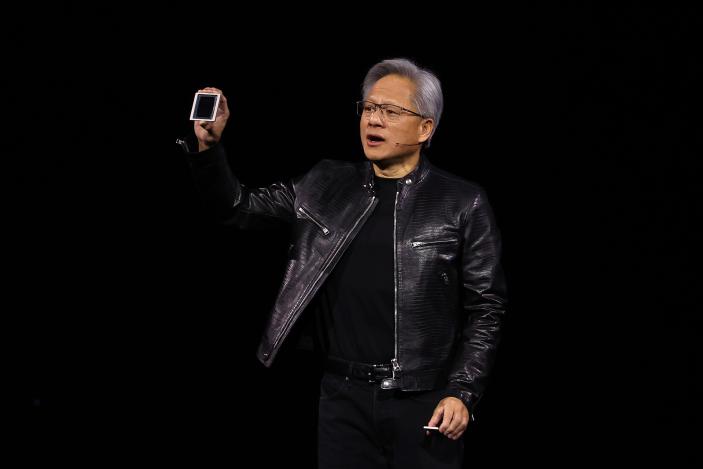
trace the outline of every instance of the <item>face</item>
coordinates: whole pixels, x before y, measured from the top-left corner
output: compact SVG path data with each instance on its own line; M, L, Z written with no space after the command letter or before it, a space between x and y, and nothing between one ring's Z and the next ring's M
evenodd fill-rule
M360 121L360 134L365 154L368 159L373 161L392 160L400 160L418 154L421 147L418 143L424 142L429 138L433 123L431 119L426 119L407 113L403 113L398 121L389 122L384 118L380 109L369 116L361 116ZM407 78L396 75L387 75L376 82L370 90L365 100L378 104L393 104L417 112L412 100L415 90L415 84Z

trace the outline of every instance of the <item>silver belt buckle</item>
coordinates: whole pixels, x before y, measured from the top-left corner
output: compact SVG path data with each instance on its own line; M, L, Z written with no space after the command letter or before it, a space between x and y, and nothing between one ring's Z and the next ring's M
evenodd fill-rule
M399 387L400 387L399 381L395 379L391 378L383 378L381 382L381 388L384 389L395 389Z

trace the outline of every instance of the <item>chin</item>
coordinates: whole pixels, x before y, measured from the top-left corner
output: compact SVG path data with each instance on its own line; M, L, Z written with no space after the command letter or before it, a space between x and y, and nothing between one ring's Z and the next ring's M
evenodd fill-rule
M367 159L375 161L378 161L390 158L393 155L390 155L385 151L378 148L366 148L365 146L364 151Z

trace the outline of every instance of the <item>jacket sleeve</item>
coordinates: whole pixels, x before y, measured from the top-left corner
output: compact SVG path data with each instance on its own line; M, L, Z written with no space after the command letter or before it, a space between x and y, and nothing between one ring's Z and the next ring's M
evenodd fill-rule
M479 189L474 201L467 209L463 227L463 249L461 265L462 291L462 307L465 314L462 333L449 375L448 394L459 398L464 402L473 418L476 404L482 396L495 356L500 337L501 326L507 302L505 280L500 262L501 252L501 237L491 208L483 190Z
M218 223L235 226L242 229L260 229L276 227L294 220L295 183L293 179L274 183L264 187L250 188L241 183L232 172L228 164L225 151L220 143L200 153L186 153L188 161L196 188L206 209L211 212Z

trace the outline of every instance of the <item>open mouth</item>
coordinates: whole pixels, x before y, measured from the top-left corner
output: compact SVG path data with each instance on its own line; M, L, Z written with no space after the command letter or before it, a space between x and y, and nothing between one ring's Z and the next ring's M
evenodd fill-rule
M367 135L367 144L370 146L376 146L381 144L386 141L385 140L384 138L378 135L368 134Z

